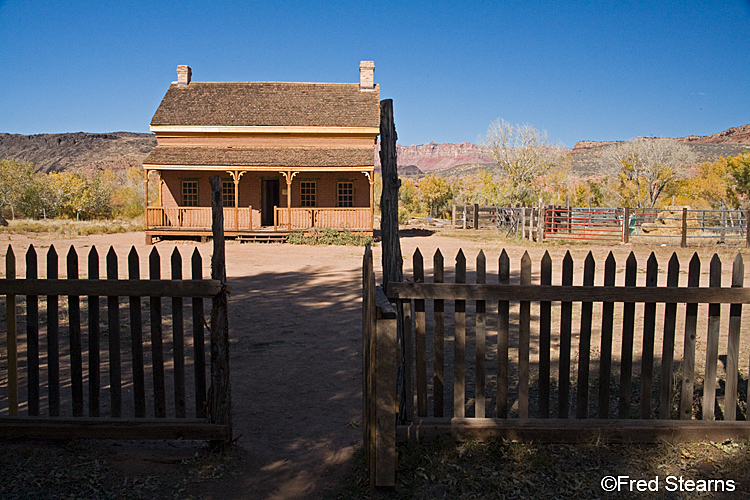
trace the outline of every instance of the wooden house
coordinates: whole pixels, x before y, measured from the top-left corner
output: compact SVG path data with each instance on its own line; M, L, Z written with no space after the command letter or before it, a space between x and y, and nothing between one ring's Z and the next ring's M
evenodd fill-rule
M150 127L157 137L157 145L143 162L147 191L149 177L158 179L159 196L156 205L146 205L146 243L165 236L209 236L211 232L211 206L209 178L217 174L222 176L225 236L253 238L284 235L291 231L330 227L371 233L373 229L373 194L374 156L380 121L379 86L374 84L374 62L361 61L359 84L258 82L192 82L189 66L177 66L177 82L172 83L153 117Z

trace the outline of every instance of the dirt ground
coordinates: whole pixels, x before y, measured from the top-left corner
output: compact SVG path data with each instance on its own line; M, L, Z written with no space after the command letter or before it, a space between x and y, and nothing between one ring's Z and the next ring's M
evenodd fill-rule
M363 251L361 247L299 246L284 244L243 244L229 240L226 247L228 281L232 287L229 308L234 429L239 457L225 473L191 484L189 494L209 499L228 500L237 498L278 499L324 498L333 494L361 440L361 266ZM590 250L600 267L611 250L618 261L618 284L622 283L624 263L629 251L635 251L639 264L638 285L645 281L645 261L653 250L663 269L674 250L682 263L681 283L685 282L688 261L696 249L621 245L603 246L521 243L498 240L489 233L447 232L438 234L410 233L401 238L407 278L411 276L411 255L418 246L425 258L426 273L430 273L432 256L438 247L445 257L446 269L452 268L456 254L461 247L467 256L470 283L477 251L484 249L488 262L488 283L497 271L497 258L504 247L511 258L511 271L516 274L523 251L529 251L533 264L533 279L538 280L538 264L545 250L549 250L553 261L553 283L559 283L560 262L568 249L574 258L576 274L574 284L581 284L583 260ZM106 450L107 461L123 475L152 473L176 471L203 449L203 443L104 443L98 445ZM111 244L120 257L120 273L124 278L126 254L134 245L141 257L141 269L146 269L148 247L143 244L142 232L51 241L42 237L8 236L19 262L18 276L25 276L21 257L30 243L43 250L53 242L61 256L72 243L83 256L90 245L96 245L102 258ZM167 276L167 257L176 245L185 257L197 246L204 258L204 275L209 276L211 245L188 242L160 242L155 246L163 257L163 276ZM738 249L719 249L725 286L729 284L732 262ZM697 249L702 261L702 284L707 283L709 259L717 249ZM20 453L18 441L0 443L0 452ZM377 270L381 257L379 245L374 248ZM452 272L446 272L446 281L452 280ZM603 273L597 275L596 282L601 283ZM746 349L740 359L748 359Z

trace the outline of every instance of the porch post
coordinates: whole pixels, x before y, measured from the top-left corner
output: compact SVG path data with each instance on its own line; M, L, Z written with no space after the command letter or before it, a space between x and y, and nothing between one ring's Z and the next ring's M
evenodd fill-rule
M144 225L148 230L148 194L149 196L148 190L149 170L144 168Z
M368 179L370 188L369 191L370 224L370 231L373 232L374 228L374 171L372 174L368 171L363 171L364 175L366 175Z
M288 223L288 230L290 233L292 229L291 212L291 189L293 177L299 172L287 171L281 171L280 173L285 176L287 187L287 201Z

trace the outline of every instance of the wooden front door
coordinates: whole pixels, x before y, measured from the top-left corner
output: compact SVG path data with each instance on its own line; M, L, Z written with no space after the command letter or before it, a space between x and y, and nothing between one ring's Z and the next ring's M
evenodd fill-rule
M261 226L274 226L274 207L278 207L280 202L279 183L279 179L273 179L271 180L262 180L261 187Z

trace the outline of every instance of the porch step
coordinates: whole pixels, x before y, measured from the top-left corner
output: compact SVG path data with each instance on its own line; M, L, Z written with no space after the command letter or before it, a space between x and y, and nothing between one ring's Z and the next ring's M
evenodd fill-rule
M277 242L282 242L286 241L287 237L286 233L256 233L252 234L241 234L237 236L237 241L244 242L262 242L266 243Z

